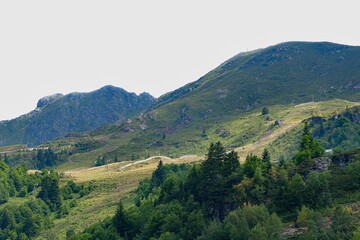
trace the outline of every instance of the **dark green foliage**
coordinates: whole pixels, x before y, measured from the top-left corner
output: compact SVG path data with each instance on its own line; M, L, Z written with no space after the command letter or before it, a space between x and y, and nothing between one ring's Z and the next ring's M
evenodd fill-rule
M256 169L258 168L262 169L263 164L262 163L262 159L255 155L250 154L250 155L247 156L243 167L244 171L244 174L249 177L253 177Z
M151 180L151 184L150 182L152 188L162 186L163 182L164 184L165 174L163 166L163 162L160 160L156 170L153 172Z
M269 173L272 166L271 161L271 159L269 151L265 148L262 155L262 159L263 169L266 174L268 174Z
M95 163L95 166L101 166L106 164L106 160L104 156L98 156L98 157Z
M333 229L333 234L335 235L337 239L352 239L353 232L355 229L354 220L349 211L340 206L337 206L334 211L333 214L333 219L331 226L332 231Z
M0 239L12 239L12 236L18 235L19 239L26 239L34 237L40 233L40 231L49 227L50 227L51 222L49 218L50 210L44 202L40 200L36 200L34 201L30 201L17 207L7 207L0 210Z
M321 145L327 149L334 149L337 151L352 150L352 149L360 147L360 126L358 123L360 108L358 107L352 107L354 108L347 109L342 113L334 116L327 120L323 118L320 123L317 121L312 121L310 125L314 137L319 141Z
M331 192L329 182L330 174L327 172L322 173L316 172L312 172L308 177L306 181L305 197L305 201L307 205L311 207L311 208L318 209L326 207L330 205L332 201Z
M305 198L306 184L301 176L302 175L296 174L291 180L289 183L288 190L287 200L287 204L289 207L289 209L294 209L292 210L300 209L303 204L304 204Z
M82 152L88 152L100 147L103 146L104 143L91 139L85 139L81 141L80 141L75 144L75 152L81 153Z
M25 196L34 189L34 188L40 181L41 176L37 175L29 175L26 168L24 166L20 166L15 168L9 168L4 162L0 161L0 204L6 203L10 197L19 196Z
M262 115L266 115L270 113L268 112L270 112L268 107L264 107L262 110Z
M113 224L116 230L122 237L126 237L126 233L130 231L131 227L131 224L127 216L123 206L122 202L119 202L118 206L116 210L115 216L113 218Z
M325 151L316 140L315 141L311 135L307 122L305 122L303 133L301 140L300 149L298 153L296 154L295 159L298 164L299 164L307 160L315 158L320 157L324 155Z
M38 169L42 169L46 167L51 167L57 164L62 161L59 158L58 154L57 154L50 148L46 148L48 149L38 149L37 152L36 156L33 157L33 161L35 161Z
M9 198L9 193L7 188L6 188L4 183L2 182L0 182L0 204L3 204L7 202Z
M56 211L60 209L61 205L60 191L59 186L59 177L57 173L53 171L48 172L44 170L43 174L43 178L40 185L41 189L37 197L43 200L49 207L52 211Z
M231 152L227 154L224 160L223 165L222 175L225 176L230 176L238 171L240 167L240 163L239 158L237 152L231 151Z
M128 239L220 239L228 240L239 239L280 239L287 238L283 234L283 225L278 215L287 222L295 222L296 227L302 227L303 233L293 239L350 239L355 228L353 218L349 210L339 207L331 208L334 203L359 192L360 177L358 171L360 160L359 156L337 155L338 159L349 159L350 164L346 168L336 165L336 161L331 167L331 171L319 172L315 171L303 176L296 165L289 163L279 167L268 165L270 158L266 150L261 158L250 154L245 163L240 166L236 152L227 153L221 143L210 144L209 152L205 161L194 166L184 165L167 165L159 164L151 179L143 180L137 190L136 205L125 210L120 204L110 225L108 221L97 224L75 239L94 239L102 234L111 237L118 236ZM347 184L337 183L339 179L345 181L351 179Z
M226 213L234 207L235 202L232 196L235 191L233 187L240 179L235 180L231 175L236 174L240 166L238 157L235 152L226 153L225 149L220 142L213 144L211 144L208 152L207 159L201 164L201 176L199 184L199 201L204 204L204 206L207 210L209 215L220 219L224 219Z

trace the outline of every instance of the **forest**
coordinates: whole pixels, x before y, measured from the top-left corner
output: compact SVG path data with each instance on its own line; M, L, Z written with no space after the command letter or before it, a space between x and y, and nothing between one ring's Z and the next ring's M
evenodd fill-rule
M136 191L136 197L132 206L126 206L120 201L114 216L96 224L76 236L67 236L71 239L218 239L226 240L247 239L360 239L359 218L349 204L360 200L360 159L358 155L347 152L324 158L324 150L312 136L306 123L302 133L300 149L292 160L272 163L270 153L265 149L261 157L254 155L248 155L244 163L240 164L237 153L233 151L227 152L223 145L219 142L210 145L206 159L200 164L165 165L160 161L151 178L142 181ZM316 163L330 161L327 167L316 168Z
M92 192L93 186L89 185L79 185L69 180L64 186L60 187L59 183L60 175L54 171L45 171L29 174L25 166L10 168L4 161L0 161L0 239L20 240L31 239L37 236L42 230L51 228L53 223L53 219L57 218L61 218L67 215L72 207L76 206L78 199Z

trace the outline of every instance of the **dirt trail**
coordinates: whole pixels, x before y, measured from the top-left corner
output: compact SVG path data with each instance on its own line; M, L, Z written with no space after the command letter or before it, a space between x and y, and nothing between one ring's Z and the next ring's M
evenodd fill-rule
M137 164L139 164L150 161L151 160L158 158L171 160L172 159L166 156L154 156L149 158L148 159L135 161L125 165L119 168L120 171L122 171L127 168L133 166Z

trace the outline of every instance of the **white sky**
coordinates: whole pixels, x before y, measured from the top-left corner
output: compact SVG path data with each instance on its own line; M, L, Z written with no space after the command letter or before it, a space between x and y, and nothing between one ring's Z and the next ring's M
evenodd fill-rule
M35 108L38 99L49 94L92 91L105 85L115 85L136 93L147 91L156 97L197 79L237 53L264 47L289 40L328 41L360 46L360 7L358 1L288 0L254 0L238 1L184 0L179 1L165 0L137 0L117 1L69 0L54 1L44 0L1 0L0 5L0 119L10 119L30 111Z

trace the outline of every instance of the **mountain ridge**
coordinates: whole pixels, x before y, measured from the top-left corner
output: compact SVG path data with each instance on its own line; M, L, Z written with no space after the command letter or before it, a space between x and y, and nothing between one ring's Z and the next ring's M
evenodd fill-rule
M98 127L126 120L127 118L135 116L142 111L146 110L155 99L148 93L137 94L128 92L124 89L108 85L94 91L86 93L79 93L75 92L66 95L56 94L39 99L36 109L15 119L2 121L0 123L0 145L8 145L22 143L31 146L37 145L56 138L65 136L66 133L72 132L93 130Z

